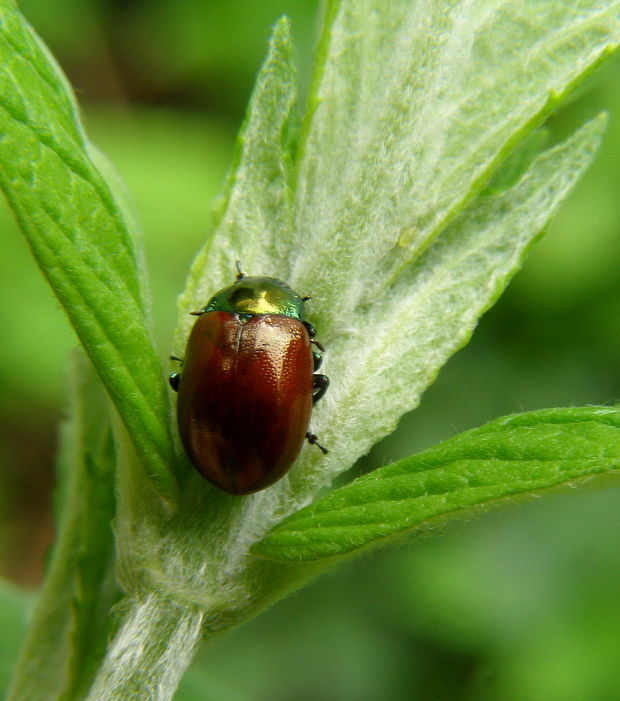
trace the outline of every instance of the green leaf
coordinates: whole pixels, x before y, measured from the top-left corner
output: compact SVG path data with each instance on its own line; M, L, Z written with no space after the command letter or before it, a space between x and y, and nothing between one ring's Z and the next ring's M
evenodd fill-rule
M335 286L334 275L347 292L336 309L328 303L321 306L321 316L341 318L345 313L382 295L385 284L421 253L486 182L496 165L533 125L538 124L587 73L618 44L620 33L620 2L605 0L579 0L575 2L524 0L513 2L486 0L474 3L455 0L421 3L398 0L366 0L362 2L332 2L317 75L304 128L296 190L298 258L304 258L304 266L323 271L314 284ZM317 261L339 261L337 266L316 265ZM360 250L359 240L373 241ZM351 277L358 279L358 285L350 285Z
M501 418L481 427L456 436L427 451L380 469L353 482L289 517L252 549L255 554L275 559L308 561L343 555L362 548L376 546L424 527L440 516L454 515L505 497L525 494L620 468L620 409L605 407L544 410Z
M417 2L334 2L322 46L323 55L303 130L296 186L296 241L291 253L293 287L312 294L311 318L328 350L324 368L333 380L326 406L318 406L313 418L313 430L332 451L326 460L310 459L293 474L306 500L396 427L398 417L415 406L445 360L468 340L477 318L495 299L520 264L523 254L550 214L527 221L524 215L517 232L497 229L480 238L473 225L486 182L496 173L497 163L603 58L619 44L619 2L579 2L568 7L562 2ZM474 213L455 229L449 225L468 205ZM420 258L434 241L438 253Z
M215 290L228 284L235 273L235 261L239 260L246 271L273 271L285 266L294 222L292 203L292 177L293 159L292 150L298 122L297 78L293 62L289 20L282 18L274 27L267 58L259 73L246 118L238 137L232 166L222 195L213 207L217 236L210 239L194 261L186 289L178 302L181 323L177 335L177 346L183 347L193 319L187 315L189 311L203 306Z
M1 0L0 9L0 183L35 256L105 384L131 434L146 470L153 478L162 494L171 499L176 491L173 447L168 426L168 401L162 369L147 326L146 297L140 248L133 219L115 178L109 178L109 167L103 166L106 178L99 168L103 162L86 143L69 87L54 61L19 14L13 2Z
M334 379L328 400L331 404L329 419L313 417L313 429L331 449L326 459L315 459L298 478L306 493L326 484L381 437L392 431L401 415L416 405L422 393L433 381L438 370L454 352L467 342L480 316L499 296L521 264L527 251L594 156L605 125L605 117L601 116L586 125L567 141L541 154L511 189L482 193L446 227L441 236L399 280L359 314L351 313L352 324L362 324L355 317L364 316L363 334L343 326L343 332L328 344L327 371Z
M109 417L110 405L88 361L76 354L71 370L71 391L70 420L64 427L59 463L60 481L58 493L58 534L44 586L36 605L9 698L14 700L51 698L74 699L83 698L105 651L112 626L110 608L120 597L114 570L115 558L112 522L115 512L114 470L116 462Z

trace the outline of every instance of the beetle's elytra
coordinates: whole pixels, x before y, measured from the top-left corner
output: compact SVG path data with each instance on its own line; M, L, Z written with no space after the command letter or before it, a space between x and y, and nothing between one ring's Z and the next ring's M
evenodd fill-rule
M310 298L302 298L283 282L275 278L247 277L240 271L235 284L218 291L200 311L194 312L198 317L189 337L181 373L173 373L170 377L171 386L178 391L177 416L180 435L184 448L195 467L207 480L226 492L237 495L250 494L270 486L288 471L297 457L306 438L327 453L308 429L313 404L323 396L329 384L328 378L315 372L320 366L322 347L314 338L314 328L303 317L304 302Z

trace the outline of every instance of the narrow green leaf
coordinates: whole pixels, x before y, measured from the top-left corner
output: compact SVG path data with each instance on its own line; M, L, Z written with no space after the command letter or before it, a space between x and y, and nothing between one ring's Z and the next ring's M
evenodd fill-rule
M506 417L454 437L431 449L378 470L351 483L289 517L252 549L255 554L279 560L311 560L342 555L364 547L375 546L424 526L433 519L483 505L504 497L529 493L620 468L620 409L605 407L544 410Z
M214 210L217 229L194 261L186 289L178 302L181 324L177 334L177 345L183 347L192 319L187 312L204 305L215 290L230 283L235 274L235 260L241 261L243 268L251 274L286 275L293 229L292 190L292 150L298 122L297 77L293 62L289 20L283 17L274 28L267 57L258 77L245 122L239 134L232 166L224 191Z
M76 355L72 368L70 385L71 391L70 420L64 427L59 465L60 481L58 495L58 534L44 588L37 602L9 698L25 700L55 698L68 700L83 698L105 651L111 629L110 608L120 597L114 570L115 557L112 524L115 512L115 493L114 472L116 461L109 418L110 404L88 361Z
M129 216L125 198L114 179L105 179L91 157L91 150L84 138L70 90L58 67L22 18L12 1L0 0L0 183L40 266L65 309L130 432L148 473L154 477L162 494L171 498L176 491L173 447L168 427L168 400L161 366L147 326L145 309L147 305L140 249L136 239L135 224Z

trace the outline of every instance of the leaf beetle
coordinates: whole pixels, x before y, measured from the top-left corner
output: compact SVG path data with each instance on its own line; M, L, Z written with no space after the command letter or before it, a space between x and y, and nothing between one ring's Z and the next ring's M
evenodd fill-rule
M198 316L189 336L181 373L170 374L170 384L177 393L177 419L181 441L191 462L206 479L225 492L236 495L247 495L270 486L288 471L297 457L305 439L328 453L308 429L312 407L326 392L329 382L327 376L317 373L322 361L323 346L316 340L314 327L304 319L304 304L310 297L301 297L280 279L266 277L246 277L237 262L238 275L234 284L217 292L201 310L190 313Z

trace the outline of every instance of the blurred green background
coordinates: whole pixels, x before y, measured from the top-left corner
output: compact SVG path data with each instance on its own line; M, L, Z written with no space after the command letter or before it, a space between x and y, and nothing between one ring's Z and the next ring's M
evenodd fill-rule
M368 556L305 589L200 655L177 694L180 700L298 701L473 700L616 701L620 696L620 485L612 477L595 479L577 490L562 488L537 499L515 501L474 520L453 525L415 543ZM162 356L169 354L177 293L182 289L185 272L208 227L209 207L229 163L233 141L274 20L284 12L292 18L303 87L307 87L317 20L316 0L185 0L20 0L21 8L61 62L78 94L88 134L116 165L133 195L143 223L157 334ZM499 303L482 320L472 342L449 363L416 412L403 418L398 431L373 449L356 470L387 463L497 416L535 408L617 402L620 390L620 60L608 63L567 107L548 121L552 139L561 138L589 117L606 108L611 123L599 157ZM0 591L0 690L4 687L24 627L23 606L41 579L46 553L53 536L50 510L57 422L62 418L65 358L76 340L4 205L0 209L0 326L5 340L0 346L0 562L2 575L13 583Z

